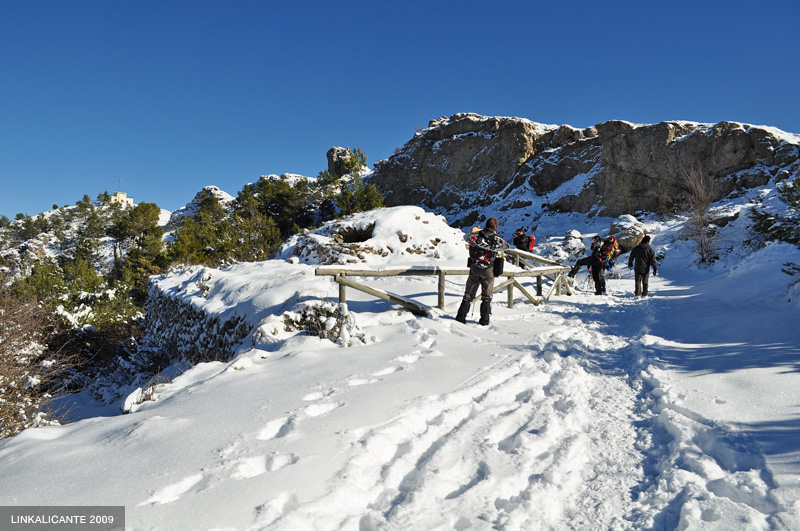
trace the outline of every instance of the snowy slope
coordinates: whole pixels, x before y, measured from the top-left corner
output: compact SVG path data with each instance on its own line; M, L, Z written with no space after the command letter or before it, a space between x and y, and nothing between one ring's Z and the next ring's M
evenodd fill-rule
M518 296L513 309L506 308L504 293L494 297L492 325L479 328L473 314L465 327L452 319L463 292L463 278L447 277L446 311L432 310L430 317L417 317L386 302L348 289L348 308L365 340L346 349L334 342L280 330L281 315L301 303L337 301L338 285L313 273L317 263L378 267L432 265L463 267L467 255L459 232L415 206L369 212L340 223L357 228L376 223L369 240L325 254L320 249L336 246L334 224L293 239L279 260L209 271L206 296L190 281L196 271L161 279L161 289L213 314L247 314L255 330L232 361L200 364L157 389L155 400L138 404L132 413L31 430L0 444L1 505L126 505L128 529L390 529L800 529L800 402L798 292L787 293L789 278L779 271L783 261L800 261L798 248L772 244L743 261L733 253L715 269L697 270L687 243L679 237L680 220L642 219L664 257L647 301L632 298L633 279L625 268L609 281L609 297L582 292L535 307ZM607 232L609 219L565 216L540 220L539 242L553 241L575 227L585 235ZM363 281L436 306L436 281L430 277L398 277ZM726 237L739 240L746 224L742 217L726 228ZM506 238L524 220L516 218L500 229Z

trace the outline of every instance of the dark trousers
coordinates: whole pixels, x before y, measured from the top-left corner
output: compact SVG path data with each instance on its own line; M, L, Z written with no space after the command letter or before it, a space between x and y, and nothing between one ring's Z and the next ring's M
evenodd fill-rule
M492 268L482 269L472 266L466 284L464 299L468 303L475 299L479 286L481 289L481 299L485 301L491 301L493 293L494 276Z
M635 272L635 296L647 296L648 292L649 268L645 273L641 273Z
M593 256L590 256L577 261L570 273L571 276L575 276L582 266L586 265L590 266L592 275L594 282L597 295L605 292L604 264L599 259Z

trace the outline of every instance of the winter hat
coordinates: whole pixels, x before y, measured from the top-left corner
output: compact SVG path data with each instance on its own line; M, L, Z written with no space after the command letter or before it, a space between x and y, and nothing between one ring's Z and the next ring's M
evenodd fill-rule
M652 240L651 239L649 235L645 235L643 239L642 238L642 243L648 243Z

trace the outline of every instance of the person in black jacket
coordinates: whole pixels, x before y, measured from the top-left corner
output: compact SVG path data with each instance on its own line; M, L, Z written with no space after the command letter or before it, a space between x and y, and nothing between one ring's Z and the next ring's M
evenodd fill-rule
M601 295L606 291L604 271L605 265L602 259L602 248L603 240L596 234L592 240L591 249L591 256L579 259L568 274L569 277L574 278L582 266L586 265L590 267L595 286L596 295Z
M535 243L535 239L533 235L527 235L523 228L519 228L513 235L513 243L515 248L527 252L531 252L533 249L533 244Z
M641 242L630 253L628 264L628 268L633 268L635 275L635 296L640 296L644 297L648 296L648 283L650 267L652 267L654 276L658 274L657 261L656 263L655 253L650 244L651 237L647 234Z
M506 242L496 234L498 225L497 218L488 218L485 228L480 231L467 235L466 239L470 245L469 250L470 256L468 262L470 270L463 299L454 320L464 323L472 301L476 297L478 288L481 287L480 325L488 326L490 318L494 279L496 275L502 273L503 260L495 260L500 252L508 248Z

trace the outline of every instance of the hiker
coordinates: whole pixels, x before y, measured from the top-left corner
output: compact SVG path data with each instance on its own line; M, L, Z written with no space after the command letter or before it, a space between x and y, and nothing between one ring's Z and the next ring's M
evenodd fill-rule
M479 324L485 326L489 324L494 281L495 276L502 274L503 260L495 260L509 246L497 233L498 223L496 218L492 217L487 220L485 229L475 231L465 237L469 245L469 257L468 261L469 271L464 297L454 320L464 323L471 303L475 298L479 286L481 289L481 300Z
M614 259L618 256L620 249L616 237L610 235L600 242L600 258L604 263L606 270L611 271L614 265Z
M655 253L650 244L651 239L649 235L645 235L641 242L630 252L628 263L628 267L634 269L635 281L635 297L644 297L648 296L648 283L650 268L651 266L653 270L653 274L657 276L658 273Z
M534 248L535 244L535 237L533 234L529 235L526 234L524 228L520 228L513 234L513 241L515 248L527 252L532 252Z
M569 273L567 277L574 278L582 266L586 265L590 267L595 286L596 295L601 295L606 292L604 272L605 266L602 258L603 248L603 240L599 235L595 235L592 239L592 243L589 251L591 255L577 261Z

